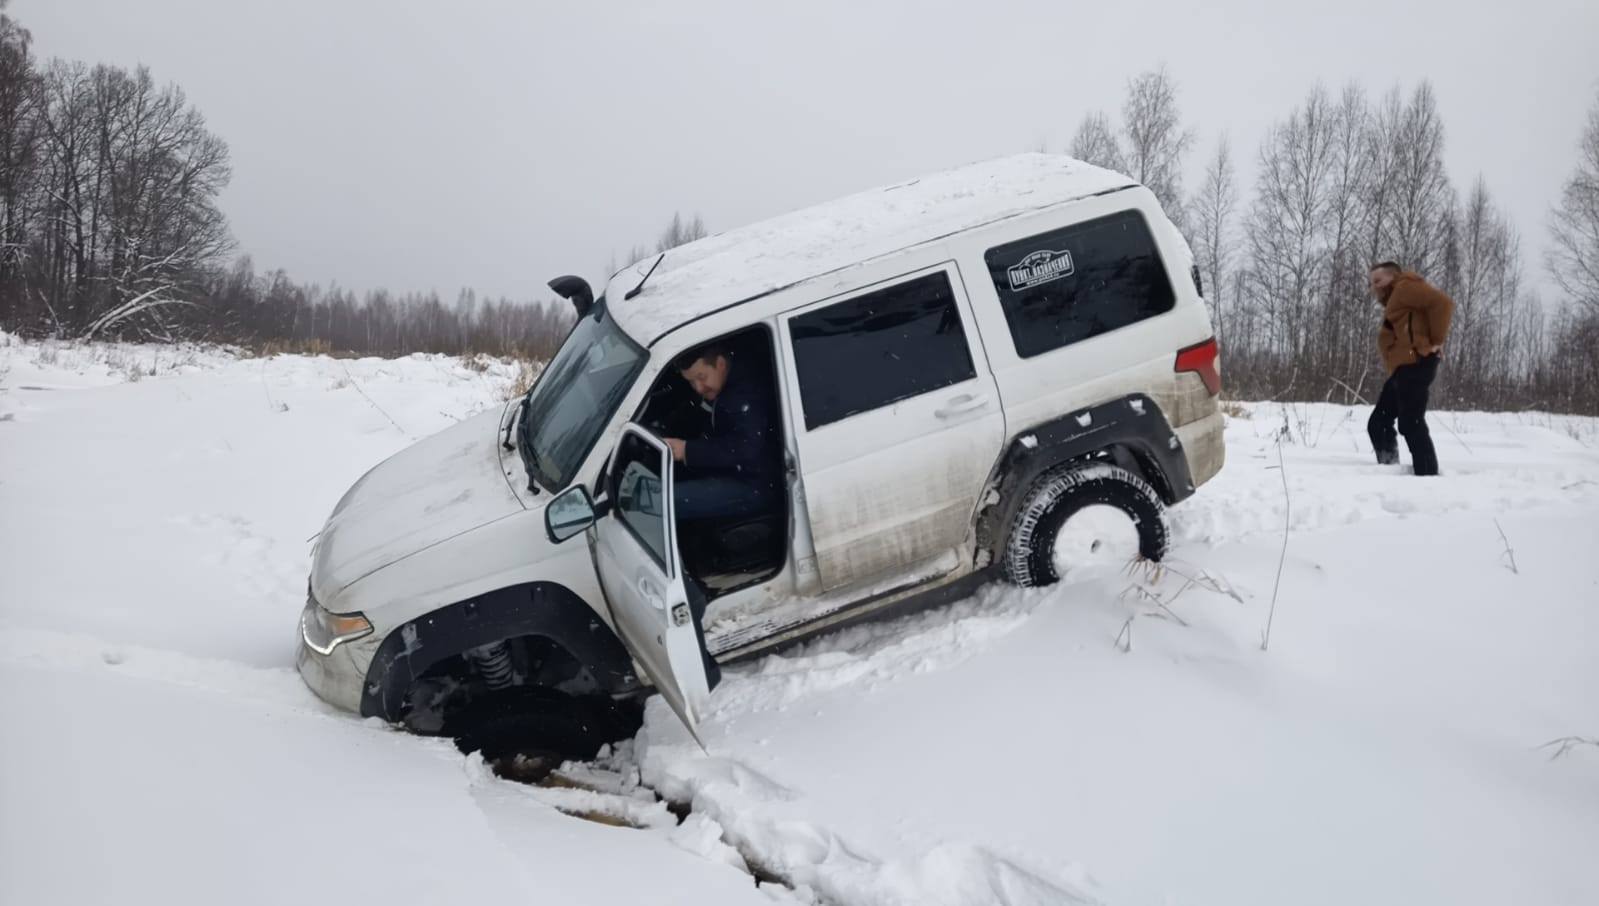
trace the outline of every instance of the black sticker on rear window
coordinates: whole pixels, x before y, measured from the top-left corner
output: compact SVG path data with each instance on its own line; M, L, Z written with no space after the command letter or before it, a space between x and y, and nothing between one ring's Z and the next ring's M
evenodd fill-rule
M1127 210L1014 241L986 251L985 259L1019 357L1028 358L1111 332L1173 309L1176 297L1149 226L1139 211Z

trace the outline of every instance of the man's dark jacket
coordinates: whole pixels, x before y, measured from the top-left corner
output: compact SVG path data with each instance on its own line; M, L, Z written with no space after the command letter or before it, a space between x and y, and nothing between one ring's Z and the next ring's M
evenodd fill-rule
M754 482L771 480L779 475L782 469L781 432L772 403L773 395L770 387L756 368L742 369L730 361L726 383L715 402L705 404L709 410L710 425L704 438L687 440L683 464L693 475L730 477Z

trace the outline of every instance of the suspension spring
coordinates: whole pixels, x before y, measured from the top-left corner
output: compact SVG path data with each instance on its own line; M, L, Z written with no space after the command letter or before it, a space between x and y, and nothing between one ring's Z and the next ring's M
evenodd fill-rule
M483 677L489 689L500 690L512 685L515 679L514 668L508 647L504 640L470 650L466 653Z

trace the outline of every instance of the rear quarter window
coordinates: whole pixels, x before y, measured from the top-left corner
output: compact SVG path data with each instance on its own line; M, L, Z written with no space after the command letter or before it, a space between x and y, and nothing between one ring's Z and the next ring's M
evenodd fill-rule
M1025 359L1122 328L1173 309L1175 294L1144 216L1131 209L988 249L984 259L999 297L1017 354Z

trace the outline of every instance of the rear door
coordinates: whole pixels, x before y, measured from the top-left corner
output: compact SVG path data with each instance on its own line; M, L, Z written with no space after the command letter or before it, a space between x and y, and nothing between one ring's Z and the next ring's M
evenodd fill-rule
M967 537L978 500L1004 440L1004 418L995 380L989 371L957 268L952 261L792 312L782 317L785 370L801 473L822 584L828 589L893 575L935 557L951 557Z
M608 514L597 521L590 536L597 572L619 635L667 702L695 735L710 693L702 652L702 631L691 607L677 546L673 509L672 457L668 446L641 427L631 423L624 428L607 474Z

